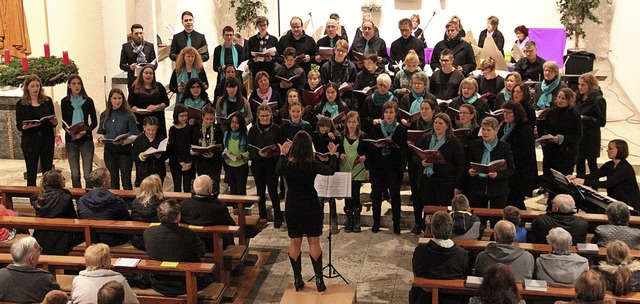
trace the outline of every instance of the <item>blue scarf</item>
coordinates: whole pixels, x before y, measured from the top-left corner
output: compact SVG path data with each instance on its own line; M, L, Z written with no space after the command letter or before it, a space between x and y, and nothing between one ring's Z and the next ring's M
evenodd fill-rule
M468 99L461 95L462 96L460 96L462 100L465 104L469 104L473 105L478 99L481 96L477 93L472 96L472 97Z
M394 96L391 92L392 91L387 91L387 93L383 95L382 95L376 90L372 95L372 99L375 106L382 106L387 102L392 100Z
M381 125L381 130L385 138L389 139L392 138L398 124L396 120L390 125L389 126L383 118L383 120L380 125ZM380 153L384 156L390 155L391 151L387 148L383 148Z
M441 139L438 141L435 133L431 135L431 140L429 144L429 150L439 150L446 142L446 136L443 135ZM432 176L434 172L433 168L433 164L432 166L426 167L423 172L427 177L431 177Z
M238 66L238 54L234 44L232 42L231 48L233 64L233 66L237 68ZM220 62L220 66L225 66L226 64L225 58L226 48L224 44L221 47ZM224 73L219 73L219 80L222 80L224 77Z
M178 86L181 82L187 83L191 77L192 78L199 78L199 74L197 70L193 66L191 72L190 77L189 77L189 73L187 71L186 67L183 67L180 72L176 76L176 82ZM182 93L176 93L177 95L177 99L175 100L180 100L182 96Z
M504 98L506 102L511 101L512 96L510 95L512 95L511 91L507 90L505 90L504 93Z
M82 105L84 104L86 100L81 96L77 96L71 95L70 97L70 101L73 108L73 114L72 118L71 125L81 122L84 120L84 114L82 109Z
M294 123L293 120L289 120L289 124L294 127L305 128L303 127L310 126L310 123L302 119L297 123Z
M243 133L231 131L225 131L224 136L224 146L227 147L229 146L229 140L231 139L240 141L239 142L239 146L241 147L245 146L246 148L247 142L246 144L247 137L246 133Z
M415 92L411 91L412 96L414 97L414 101L412 103L410 108L409 113L412 114L419 112L420 112L421 108L421 104L426 94L426 90L423 90L422 94L420 95L416 94Z
M482 142L485 148L482 156L481 163L482 164L489 164L491 161L491 156L490 154L495 147L496 147L498 143L498 139L496 138L492 141L494 142L489 143L483 140ZM479 173L480 177L485 178L486 178L487 174Z
M195 100L191 98L186 98L184 101L184 105L188 107L193 107L195 108L202 109L207 102L207 101L200 98L195 99Z
M556 89L560 82L560 78L556 77L551 83L547 83L547 81L546 80L542 82L541 86L542 94L538 100L537 105L539 109L543 109L548 108L552 101L552 91Z
M516 125L517 124L504 124L503 132L503 136L499 140L504 142L507 140L508 136L512 131Z
M228 115L227 110L227 103L229 102L234 103L237 101L237 97L227 97L226 102L223 101L222 106L221 113L223 116L227 116ZM240 112L244 112L244 108L243 106L241 110L240 108Z
M331 104L331 103L327 101L324 105L321 112L323 115L328 112L329 113L329 117L332 118L336 117L339 113L339 108L337 103L335 103Z

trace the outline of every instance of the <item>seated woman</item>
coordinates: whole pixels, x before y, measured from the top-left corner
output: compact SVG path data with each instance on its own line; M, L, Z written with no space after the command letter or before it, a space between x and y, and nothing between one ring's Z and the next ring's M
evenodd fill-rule
M634 291L640 291L640 262L632 258L629 247L622 241L615 240L608 244L606 248L606 261L601 261L596 269L604 276L607 288L607 290L612 292L616 296L622 296Z
M599 304L614 304L617 302L613 299L605 299L606 289L606 285L604 280L598 272L594 270L587 270L579 276L575 283L575 292L576 294L575 299L570 302L564 301L556 301L555 304L586 304L590 303Z
M640 229L629 227L630 213L627 205L622 202L613 202L608 205L606 209L606 213L610 224L604 225L598 225L595 229L594 237L592 238L592 242L604 247L614 240L619 240L627 244L631 248L636 249L640 249Z
M131 219L135 221L150 222L158 222L157 215L157 208L164 199L161 179L157 174L153 174L143 179L139 189L139 193L132 204ZM136 249L144 250L144 241L142 235L133 235L132 244Z
M510 267L505 264L498 263L489 267L485 272L482 283L479 290L479 296L470 297L469 304L524 304L525 302L521 297L517 287L514 275Z
M112 281L117 281L123 285L125 292L125 298L123 303L128 304L135 304L139 303L135 294L127 282L123 275L117 272L110 270L111 262L110 248L106 244L100 243L90 245L85 251L85 258L86 270L80 271L79 275L74 278L71 293L73 303L84 304L97 303L97 291L106 283Z
M72 199L70 192L65 187L65 180L60 170L51 170L44 173L42 179L41 184L42 190L35 194L29 199L36 212L36 217L49 218L78 218ZM42 248L43 254L64 255L69 253L73 247L84 241L84 237L82 233L63 231L49 231L35 230L32 235L38 242Z
M468 251L453 242L451 239L453 224L452 218L445 211L438 211L432 216L431 225L431 229L433 236L426 245L418 245L413 253L412 264L414 276L423 278L447 280L454 279L463 279L470 273ZM431 295L427 293L421 288L414 287L410 289L409 298L409 303L430 303ZM449 294L440 296L440 301L446 303L453 301L458 302L462 300L460 295L453 295Z
M595 188L606 188L608 196L623 202L636 209L640 209L640 192L636 178L636 174L633 168L627 160L629 154L629 150L627 142L621 139L613 139L608 144L607 153L610 160L597 170L587 175L569 176L574 183L581 184ZM600 181L600 177L606 177L606 181Z
M572 239L571 234L562 228L557 227L550 230L546 238L548 243L552 248L551 253L541 254L536 260L534 278L540 280L545 280L548 284L553 285L571 287L581 273L589 269L589 262L586 258L571 252Z

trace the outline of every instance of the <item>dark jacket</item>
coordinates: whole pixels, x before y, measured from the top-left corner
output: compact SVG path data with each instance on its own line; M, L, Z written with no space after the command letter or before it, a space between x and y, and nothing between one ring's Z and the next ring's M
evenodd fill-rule
M52 189L47 191L43 194L44 198L43 202L38 202L38 192L30 197L31 203L35 210L37 217L48 218L67 218L74 219L78 218L74 206L70 192L65 189ZM43 254L64 255L68 254L74 247L84 241L84 236L82 233L62 231L44 230L36 230L33 231L33 236L38 242L42 248Z
M435 45L430 62L430 67L434 70L441 68L440 60L441 52L445 49L449 49L453 51L454 55L454 66L462 66L462 74L467 75L472 71L476 69L476 62L474 52L472 46L466 41L462 40L460 36L458 36L451 40L446 38Z
M617 275L616 274L620 265L611 264L601 260L600 264L595 267L594 268L600 272L603 276L605 280L606 284L606 289L609 291L613 291L615 287ZM640 291L640 261L634 261L626 265L630 273L629 280L630 288L629 292L635 292ZM622 296L621 294L616 296Z
M369 50L376 52L377 55L383 59L380 63L383 67L389 63L389 56L387 50L386 42L381 38L375 35L368 41L369 46ZM355 39L351 46L351 50L359 52L364 54L367 41L363 36L359 39ZM352 53L349 53L350 59L355 60Z
M78 200L77 205L78 214L79 218L84 219L117 220L129 220L130 218L126 203L120 197L115 195L105 188L95 188L84 195ZM115 246L123 244L127 242L129 238L127 235L101 233L92 236L94 243L104 243L110 246Z
M553 168L566 175L572 174L578 151L578 146L583 136L582 131L582 124L579 113L572 107L556 107L550 109L544 122L544 130L538 129L538 135L541 136L546 134L557 135L561 135L565 138L562 143L548 143L542 147L543 153L543 169L546 175L550 176L550 169Z
M509 179L514 171L514 165L512 153L509 144L499 141L490 154L490 161L505 159L507 163L507 170L497 171L497 176L494 178L483 178L478 175L470 179L471 183L471 191L477 194L485 194L489 197L496 197L506 195L509 193ZM471 144L468 154L468 158L469 162L473 162L480 163L484 152L483 139L478 139ZM468 172L469 167L468 166L465 172Z
M263 148L269 145L276 144L280 142L279 138L280 134L280 127L273 123L267 126L262 125L258 122L253 124L249 131L247 139L247 143L255 146L261 148ZM249 156L252 161L264 159L259 155L258 150L252 147L249 150ZM276 163L279 155L270 158L274 163Z
M166 175L166 167L165 162L168 157L168 152L162 152L158 159L155 154L147 155L144 161L140 159L139 155L151 147L158 148L161 142L166 139L166 135L158 134L155 136L154 140L150 142L148 137L143 134L134 141L132 148L132 159L136 165L136 174L135 185L139 186L143 179L153 174L158 174L162 180Z
M632 166L626 159L621 159L617 166L614 166L614 162L612 161L607 162L596 171L586 176L580 176L585 178L584 184L593 188L607 188L607 195L615 199L622 201L638 210L640 209L640 192L636 178L636 174ZM598 181L602 177L606 177L606 181Z
M474 107L476 111L476 120L478 123L482 122L482 121L487 114L486 114L490 109L490 108L486 100L481 98L478 98L473 104ZM462 100L462 96L458 96L454 98L453 99L449 105L451 107L457 109L459 109L461 105L466 103Z
M184 200L180 202L181 210L181 222L193 225L201 226L224 225L232 226L236 225L229 212L225 203L218 200L217 195L212 195L206 196L194 194L192 198ZM213 251L213 243L211 238L202 238L208 250ZM225 247L233 243L233 239L223 239L224 247Z
M445 74L442 70L437 70L439 71L435 71L429 79L429 92L436 96L436 98L440 99L445 100L451 99L458 96L459 92L460 82L464 79L464 75L460 72L456 70L449 74ZM449 76L447 81L447 76Z
M472 213L464 211L451 211L450 214L452 218L453 222L452 239L463 239L478 240L482 238L485 226L481 222L480 218Z
M503 34L497 29L495 29L491 37L493 38L497 47L500 52L504 55L504 44L505 42ZM485 29L480 33L478 41L478 46L481 48L485 47L484 46L485 39L487 38L487 29Z
M172 40L170 54L169 56L172 61L176 61L179 54L181 50L187 46L187 34L183 29L183 31L174 35ZM191 37L191 46L197 50L208 44L204 35L194 30L190 33ZM210 56L208 51L200 53L203 62L208 61Z
M542 67L546 60L538 56L537 56L535 61L531 62L525 57L521 58L520 60L516 62L514 71L520 73L524 82L526 80L540 81L544 80L543 69Z
M126 42L122 46L120 57L120 69L127 72L128 86L129 88L135 79L135 71L130 69L130 65L137 62L137 55L133 52L133 48L130 41ZM154 44L144 40L145 45L142 52L145 54L146 62L149 63L153 62L156 58ZM158 65L154 65L154 69L156 69Z
M528 234L528 242L535 243L546 244L547 242L546 237L548 233L552 228L561 227L570 233L572 237L572 244L575 245L578 243L585 243L589 225L587 220L572 213L548 212L547 214L537 217L532 223L530 232Z
M390 51L390 65L396 64L394 62L404 61L409 50L414 50L418 56L419 60L419 65L422 69L425 65L424 50L424 42L412 35L411 35L406 39L401 36L397 39L391 44ZM389 68L391 69L391 65Z
M464 149L455 136L451 136L451 138L447 138L445 143L438 149L441 153L445 162L444 164L433 164L433 173L432 177L434 182L441 184L441 187L435 188L450 189L454 188L458 189L462 189L463 174L465 173L465 160ZM432 135L429 133L425 133L416 144L416 146L424 150L428 150ZM413 160L415 164L422 168L422 160L413 152Z
M282 50L276 37L269 34L262 38L259 37L259 33L249 38L248 45L249 50L248 65L250 66L252 75L256 75L260 71L266 71L269 75L273 75L274 68L277 61L282 62L282 57L276 55L270 62L266 61L262 61L256 62L253 61L254 57L250 52L257 52L268 49L274 47L276 48L278 54L282 54ZM264 41L263 45L260 41Z
M515 166L514 171L509 183L510 191L510 198L520 197L523 199L526 194L530 194L537 178L538 173L535 149L535 141L533 133L528 123L516 124L510 134L503 139L504 129L504 123L498 132L498 138L503 141L509 144L511 149ZM508 201L508 203L513 203L513 201Z
M35 302L40 303L48 292L52 290L60 290L59 284L54 281L53 277L49 272L36 268L20 266L14 264L10 264L6 268L0 269L0 301L12 302L31 303Z
M293 47L296 51L296 56L303 55L310 55L310 61L305 63L306 62L300 61L298 64L304 69L305 73L308 73L312 64L317 53L317 47L316 42L313 38L308 35L303 31L302 35L300 39L295 39L292 32L290 30L289 33L280 38L279 42L280 48L284 51L288 47Z
M328 62L324 63L320 69L321 80L322 84L326 84L330 82L334 82L340 85L345 82L350 84L354 88L357 75L357 71L355 66L346 56L342 63L335 62L335 57L332 57Z
M586 159L592 158L596 158L600 157L601 128L606 125L606 102L601 91L597 92L589 95L587 100L583 100L583 95L579 93L576 97L575 109L580 113L583 127L583 137L580 143L578 155Z
M95 107L94 102L89 96L85 101L81 108L83 112L83 120L87 128L86 135L78 140L85 140L92 139L92 133L94 129L98 126L98 122ZM74 110L71 104L69 96L65 96L61 101L61 110L62 120L68 124L69 126L73 125L72 121L73 115ZM72 136L67 132L65 132L65 141L69 142L74 140Z
M131 220L137 221L148 222L158 222L157 213L157 208L163 200L154 196L149 201L146 206L142 204L140 198L135 199L132 204L131 216ZM142 235L134 235L132 239L132 245L136 248L145 251L144 240Z

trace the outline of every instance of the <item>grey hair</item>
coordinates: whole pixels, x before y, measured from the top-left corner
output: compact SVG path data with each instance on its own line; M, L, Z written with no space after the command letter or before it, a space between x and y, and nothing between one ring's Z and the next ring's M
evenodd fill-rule
M525 48L529 47L533 47L531 48L537 49L537 45L535 41L531 40L530 40L526 42L525 43Z
M552 252L558 254L570 254L571 252L572 238L571 234L561 227L557 227L550 230L546 238L548 244L552 246Z
M494 233L496 237L497 243L502 244L512 244L514 241L516 233L516 229L514 224L509 221L505 220L500 220L494 227Z
M570 213L574 211L575 207L575 202L571 196L567 194L559 194L554 199L553 198L552 205L557 207L559 212L564 213Z
M628 207L625 203L621 202L614 202L607 205L606 212L609 222L614 225L624 226L628 225L630 218L630 213Z
M435 238L440 239L448 239L451 237L451 233L453 228L453 222L451 216L447 213L443 211L438 211L432 216L431 225L432 232Z
M36 239L30 236L30 237L21 238L12 245L11 244L10 250L14 263L19 264L23 264L27 263L30 256L40 250L41 248Z

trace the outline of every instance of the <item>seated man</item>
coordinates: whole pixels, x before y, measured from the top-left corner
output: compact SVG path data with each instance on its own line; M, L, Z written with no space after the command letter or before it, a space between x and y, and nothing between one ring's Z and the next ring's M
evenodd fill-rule
M457 245L450 239L452 231L453 223L451 218L445 211L438 211L432 217L431 228L434 238L430 239L426 245L419 244L414 251L412 262L414 276L433 279L463 279L470 272L468 256L467 250ZM421 288L413 287L410 292L409 297L409 303L431 303L431 295L427 293ZM439 300L446 303L450 301L460 302L460 295L442 295Z
M147 254L152 260L182 262L200 262L205 253L205 248L203 243L194 231L188 228L180 227L179 224L181 217L180 206L176 200L171 199L163 202L159 205L157 213L158 219L161 224L157 226L150 227L144 231L143 235ZM182 276L160 275L152 275L150 279L151 287L156 291L166 296L173 297L186 293L185 278ZM198 291L209 285L213 281L212 277L198 277Z
M514 240L516 231L513 223L505 220L500 220L494 227L494 236L497 243L491 243L487 245L486 250L478 254L475 265L475 276L483 276L484 272L492 265L498 263L502 263L510 266L514 273L516 281L520 282L526 279L532 279L534 270L534 260L532 254L521 248L512 245Z
M453 223L452 239L462 239L479 240L482 236L483 229L480 218L470 212L471 210L469 206L469 202L466 196L461 194L454 197L451 203L452 207L452 211L450 213Z
M106 283L98 290L97 295L97 304L123 304L125 297L124 285L117 281L113 280Z
M77 201L77 207L78 217L82 219L121 220L129 220L129 212L126 203L119 197L110 192L110 172L105 168L99 168L92 171L89 177L89 181L93 189L89 191ZM126 243L130 239L127 235L101 233L91 237L94 243L104 243L111 247Z
M574 214L575 202L571 196L566 194L560 194L555 197L552 202L552 211L535 219L532 223L531 230L528 234L528 239L530 243L546 243L546 237L551 229L557 227L563 228L571 234L573 241L573 245L580 243L585 243L589 225L587 220Z
M586 258L571 252L571 235L562 228L558 227L550 230L547 237L547 241L552 249L550 253L542 254L536 259L535 270L535 279L544 280L551 285L558 286L573 287L576 280L583 272L589 269L589 263Z
M622 202L614 202L607 205L606 212L609 224L605 225L598 225L595 229L594 237L593 237L592 242L597 244L602 247L606 247L608 243L614 240L619 240L627 244L632 249L640 249L640 229L629 227L630 213L627 205Z
M191 198L180 202L181 210L181 222L192 225L202 226L223 225L227 225L232 226L236 225L229 212L226 205L218 199L218 193L213 192L214 187L212 179L207 175L200 175L194 180L193 187L194 193ZM213 242L211 238L203 238L207 252L213 252ZM224 248L233 243L233 239L223 239Z
M42 249L35 238L31 237L25 237L15 242L10 248L11 255L14 263L0 270L0 301L28 303L42 302L49 291L61 289L59 284L54 281L53 277L49 272L36 268L39 260Z
M523 81L528 80L539 81L543 81L543 64L547 61L537 55L537 46L534 41L530 40L525 43L525 47L524 52L526 57L520 59L515 65L514 71L520 73Z

